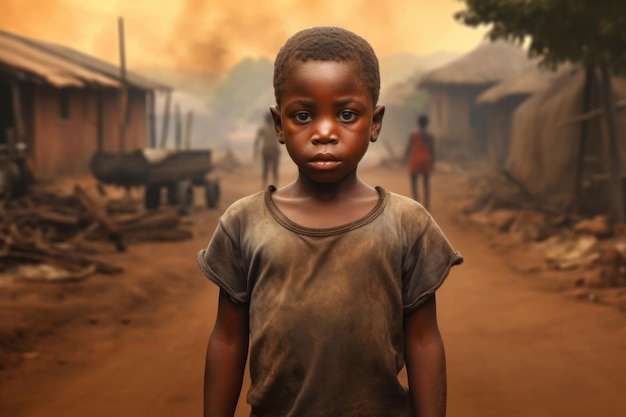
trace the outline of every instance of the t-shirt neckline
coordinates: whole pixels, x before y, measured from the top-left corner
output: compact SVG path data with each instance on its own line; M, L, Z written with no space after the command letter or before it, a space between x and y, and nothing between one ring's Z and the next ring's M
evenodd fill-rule
M370 212L359 218L351 222L341 225L325 228L313 228L304 226L297 223L288 218L276 205L271 196L276 189L274 185L269 185L265 191L264 201L267 208L274 219L282 226L296 233L311 236L326 236L344 233L361 227L372 222L376 218L380 215L384 208L388 199L388 192L383 188L379 186L375 187L379 197L375 206Z

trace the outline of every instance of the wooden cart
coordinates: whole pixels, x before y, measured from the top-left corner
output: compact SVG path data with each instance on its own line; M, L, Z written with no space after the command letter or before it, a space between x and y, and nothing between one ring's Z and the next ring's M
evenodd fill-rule
M165 190L165 197L168 205L180 205L182 214L187 214L193 205L193 186L203 186L205 200L207 207L214 208L218 206L220 197L220 186L218 180L208 177L213 169L211 158L212 154L211 150L180 150L147 149L126 153L116 153L96 152L92 158L90 165L91 171L95 178L105 184L120 186L128 188L135 187L144 187L144 201L146 209L156 209L162 204L162 190Z

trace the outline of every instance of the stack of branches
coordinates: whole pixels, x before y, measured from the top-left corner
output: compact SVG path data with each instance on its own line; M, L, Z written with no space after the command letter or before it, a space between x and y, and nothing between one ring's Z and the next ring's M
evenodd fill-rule
M94 273L115 274L123 271L120 267L100 259L97 255L112 245L119 252L125 251L129 242L148 241L173 241L191 239L192 233L182 225L178 207L166 207L156 210L145 211L139 201L126 198L114 200L92 195L76 184L72 194L62 194L42 188L32 187L27 195L19 198L0 202L0 272L27 264L45 265L68 272L70 278L83 278Z

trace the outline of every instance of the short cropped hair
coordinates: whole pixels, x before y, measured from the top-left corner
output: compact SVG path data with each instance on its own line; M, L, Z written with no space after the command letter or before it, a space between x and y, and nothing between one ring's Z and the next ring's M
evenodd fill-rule
M427 115L423 114L422 114L420 115L419 115L417 120L418 126L423 128L429 125L429 119Z
M273 80L276 103L280 106L280 95L288 74L294 67L300 63L312 60L324 61L353 62L363 78L372 97L373 105L377 105L380 89L380 76L378 59L372 47L365 39L354 33L339 27L316 27L303 30L290 37L278 53L274 65L274 73Z

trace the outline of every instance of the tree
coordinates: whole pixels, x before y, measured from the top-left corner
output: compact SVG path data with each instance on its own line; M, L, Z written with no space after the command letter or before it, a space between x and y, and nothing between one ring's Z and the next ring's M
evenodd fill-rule
M579 63L589 71L595 73L599 68L602 80L601 87L606 126L608 134L607 153L612 198L612 213L615 221L624 222L624 199L621 181L621 158L615 124L615 110L613 96L611 89L611 74L616 71L626 72L626 0L462 0L466 5L466 9L454 15L457 20L471 27L483 25L490 26L487 35L491 40L504 39L520 44L527 44L530 57L540 57L545 65L554 67L563 62Z
M227 73L225 77L216 87L209 103L209 107L213 110L226 130L230 129L235 125L237 120L241 119L249 110L258 97L272 84L273 62L266 58L252 58L248 57L239 62Z

